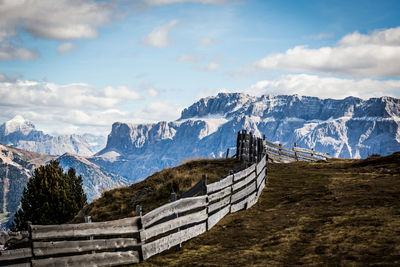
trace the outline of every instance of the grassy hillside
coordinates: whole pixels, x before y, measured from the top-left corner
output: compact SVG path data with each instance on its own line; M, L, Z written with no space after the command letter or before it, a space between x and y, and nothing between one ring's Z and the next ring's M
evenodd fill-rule
M172 191L177 193L178 198L181 193L185 192L201 180L202 174L207 174L207 180L209 184L216 181L221 177L227 175L229 171L239 166L240 162L233 159L218 159L214 160L202 159L197 160L192 160L182 164L174 168L168 168L155 173L144 180L127 187L122 187L112 190L104 192L100 198L95 200L83 209L84 215L92 216L92 221L104 221L128 217L135 216L135 208L137 204L141 205L144 214L170 201ZM83 222L83 216L76 216L75 222Z
M177 252L172 250L153 257L140 265L147 266L163 266L167 265L182 266L234 266L253 265L257 266L324 265L364 266L368 264L373 265L400 265L400 152L387 157L374 157L364 160L336 160L314 163L299 162L287 164L269 164L268 183L258 203L249 210L232 214L224 218L211 230L183 244L182 250Z

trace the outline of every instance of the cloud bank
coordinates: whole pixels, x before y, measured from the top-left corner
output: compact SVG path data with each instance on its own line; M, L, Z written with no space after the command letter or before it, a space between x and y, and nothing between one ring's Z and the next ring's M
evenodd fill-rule
M306 96L315 96L321 98L327 98L342 99L351 96L358 97L364 99L373 97L390 96L400 98L400 80L383 80L385 81L370 79L346 79L330 77L322 77L315 75L301 74L299 75L284 75L273 79L260 81L246 89L245 92L254 95L271 94L275 95L284 94L290 95L295 94Z
M284 53L271 54L254 63L257 67L268 70L280 70L296 72L306 72L323 73L348 76L353 77L372 77L377 78L400 77L400 27L388 29L376 30L369 34L363 34L356 32L346 35L338 42L336 46L331 47L327 46L316 49L312 49L305 46L297 46L288 50Z

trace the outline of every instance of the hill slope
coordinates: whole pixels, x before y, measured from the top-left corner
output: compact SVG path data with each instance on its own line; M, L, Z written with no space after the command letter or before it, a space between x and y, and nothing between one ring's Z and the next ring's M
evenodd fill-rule
M257 204L248 210L232 214L224 218L211 230L183 244L182 250L178 252L171 250L149 259L141 265L146 266L241 266L254 265L258 266L327 265L362 266L367 264L400 265L400 198L400 152L386 157L374 157L364 160L336 160L314 163L298 162L286 164L269 164L267 185Z

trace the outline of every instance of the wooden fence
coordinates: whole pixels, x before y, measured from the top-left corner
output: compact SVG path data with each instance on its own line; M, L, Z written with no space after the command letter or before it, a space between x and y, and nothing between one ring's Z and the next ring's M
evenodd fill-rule
M243 130L238 132L237 140L236 155L237 159L252 163L258 161L263 155L268 154L268 160L272 162L289 162L302 160L309 161L328 160L326 159L332 158L327 154L318 152L313 149L299 148L295 142L293 148L284 147L280 144L271 143L265 140L265 134L262 138L256 137L250 132L245 131L247 130Z
M332 158L327 154L318 152L313 149L309 149L297 147L295 142L293 148L284 147L280 144L271 143L271 142L264 141L264 146L269 159L272 162L290 162L302 160L305 161L311 161L326 160Z
M267 159L266 155L257 154L254 164L237 172L233 172L214 183L207 185L206 176L197 184L181 196L181 199L177 200L173 192L171 202L142 215L140 205L136 210L136 217L104 222L92 222L77 224L49 225L30 225L29 230L29 242L25 248L1 251L0 260L0 265L19 266L113 266L137 263L180 244L211 229L227 214L250 208L256 203L266 183Z
M263 135L263 139L254 136L251 132L249 133L248 134L246 130L243 130L238 132L236 149L236 158L239 160L244 160L244 161L253 163L259 161L264 154L265 156L265 150L263 142L265 138Z

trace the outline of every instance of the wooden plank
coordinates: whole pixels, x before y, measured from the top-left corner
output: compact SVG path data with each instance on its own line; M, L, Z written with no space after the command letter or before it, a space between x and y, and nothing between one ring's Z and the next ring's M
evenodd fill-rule
M230 208L231 206L230 212L233 213L243 209L245 209L247 202L247 198L246 198L241 201L237 203L233 204L231 204L231 205Z
M260 196L265 186L265 181L264 179L258 188L257 195Z
M265 173L265 171L261 173L260 174L257 179L257 188L262 184L260 183L264 183Z
M226 187L226 188L222 190L212 194L209 194L208 197L209 202L210 202L223 198L228 195L230 195L232 189L230 188L232 187Z
M317 155L318 156L328 158L326 159L333 158L328 155L324 153L319 152L307 149L306 148L294 147L293 149L296 151L305 153Z
M137 240L134 238L114 238L110 239L100 239L90 240L68 241L61 241L39 242L33 242L33 247L35 256L42 256L60 254L71 253L75 253L89 251L111 249L115 249L132 247L138 244Z
M0 251L0 261L4 261L11 260L28 258L32 257L32 253L31 248L19 248L21 249L4 250Z
M230 212L230 207L229 205L214 214L208 217L208 230L209 230L214 226L225 216Z
M208 213L210 213L216 210L229 204L230 202L230 195L221 200L208 206Z
M128 234L134 233L138 232L138 228L137 224L139 217L131 217L128 218L117 220L102 222L85 223L77 224L48 225L32 225L32 236L33 240L59 238L74 237L97 236L111 235Z
M300 158L306 159L312 161L317 161L322 159L306 155L302 153L298 152L297 153L297 157Z
M217 191L227 187L231 185L233 180L233 175L230 175L224 178L219 181L215 182L206 186L207 190L207 194L210 194Z
M290 158L294 158L294 159L296 158L294 154L287 153L282 151L277 151L273 149L267 148L266 149L266 150L277 154L281 156L282 156L282 155Z
M254 164L249 167L239 172L234 174L234 178L233 181L235 182L243 178L247 177L250 173L254 171L255 169L256 164Z
M248 209L252 207L253 205L257 203L258 199L258 197L257 192L254 192L254 193L250 195L247 199L247 204L246 209Z
M143 259L145 260L154 255L158 254L175 246L199 235L206 231L206 223L204 223L188 228L161 238L149 243L142 245L143 255Z
M181 198L185 198L192 197L201 191L203 187L202 188L203 182L201 179L199 182L186 192L181 195Z
M277 149L281 149L282 151L295 152L294 150L283 146L280 146L270 142L264 141L266 146L272 147Z
M266 167L266 155L264 155L264 156L261 160L257 165L256 167L257 175L258 176L261 171Z
M34 267L39 266L37 267L72 266L76 267L83 266L114 266L128 264L139 263L139 256L137 251L121 251L119 252L107 252L91 254L77 255L76 256L58 257L32 260L32 266Z
M267 155L268 153L269 160L276 163L280 163L284 162L284 160L281 156L268 152ZM291 161L295 161L294 159L290 159Z
M232 190L235 191L240 188L246 185L252 181L256 178L256 176L255 172L252 172L249 176L239 182L238 182L232 186Z
M251 193L256 190L256 181L255 181L240 191L232 195L232 199L231 202L233 203L242 198L246 197Z
M207 204L207 195L203 196L187 198L180 199L174 202L166 204L151 211L143 216L142 217L142 223L144 228L146 228L150 225L156 222L165 217L169 216L173 214L180 213L191 210L196 208L205 207Z
M158 235L172 230L186 225L203 221L207 220L207 211L208 210L205 209L201 210L201 211L180 217L174 219L154 226L146 229L142 232L141 233L141 240L143 241L150 238Z

